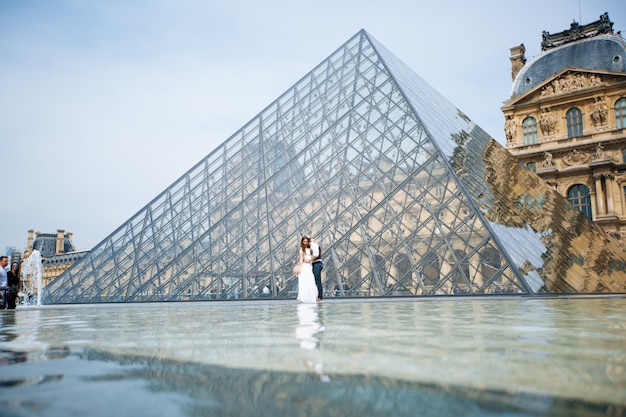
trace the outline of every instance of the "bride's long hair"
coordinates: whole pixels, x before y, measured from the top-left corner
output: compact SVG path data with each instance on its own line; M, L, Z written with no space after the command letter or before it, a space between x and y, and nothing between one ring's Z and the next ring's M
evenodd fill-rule
M301 252L305 252L308 247L308 242L309 244L310 240L307 236L303 236L301 239L300 250ZM307 244L304 243L305 239L307 242Z

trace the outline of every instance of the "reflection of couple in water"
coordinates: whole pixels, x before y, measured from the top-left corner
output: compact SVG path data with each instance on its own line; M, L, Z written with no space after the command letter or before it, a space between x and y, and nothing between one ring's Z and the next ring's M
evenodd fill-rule
M321 302L323 295L321 279L321 273L323 266L321 255L321 248L319 244L306 236L303 236L301 240L298 265L298 293L297 300L304 303L310 303Z
M319 346L320 339L318 335L320 335L324 332L325 328L321 322L319 314L319 308L317 304L300 304L297 311L299 324L295 332L295 336L303 349L310 351L316 350ZM323 382L327 382L331 380L327 375L323 373L323 363L320 361L306 360L302 363L314 374L315 378Z
M317 303L322 301L323 293L321 279L321 272L323 268L321 245L304 235L301 240L297 267L298 271L298 293L297 300L301 302L298 306L298 313L299 324L295 332L295 336L304 350L313 351L319 347L319 336L325 329L321 322ZM329 376L323 373L323 365L322 361L304 360L303 364L311 372L315 379L325 382L330 381Z

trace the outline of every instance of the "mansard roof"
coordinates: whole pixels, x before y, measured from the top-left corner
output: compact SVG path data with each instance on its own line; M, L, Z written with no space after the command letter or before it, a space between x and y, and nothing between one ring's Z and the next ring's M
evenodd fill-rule
M556 97L563 94L576 93L584 92L587 89L592 89L617 83L626 82L626 72L616 72L612 71L583 68L576 68L566 67L536 85L524 93L505 102L502 108L505 109L509 107L532 102L549 97Z
M513 99L526 93L561 71L565 68L581 68L593 70L602 70L614 72L626 72L626 41L619 35L608 34L581 40L548 50L541 53L527 62L517 75L513 83L511 97Z
M57 234L47 233L40 233L34 240L32 246L34 250L38 250L43 258L46 258L54 256L56 252L57 238ZM76 250L72 243L70 239L67 235L64 235L63 240L63 253L72 252Z

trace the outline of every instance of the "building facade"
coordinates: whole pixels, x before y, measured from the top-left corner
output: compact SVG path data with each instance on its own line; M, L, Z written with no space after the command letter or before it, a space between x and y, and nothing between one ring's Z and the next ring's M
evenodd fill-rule
M74 263L89 251L77 251L73 244L73 233L58 229L56 233L47 233L35 232L29 229L28 234L27 246L24 252L25 261L32 253L34 249L40 251L42 262L42 286L44 287L57 278ZM30 282L30 277L22 277L24 288L27 292L34 284Z
M583 26L574 22L568 30L554 34L543 31L540 55L526 61L524 44L511 48L511 56L513 85L511 98L502 106L505 121L506 148L518 159L520 165L536 173L575 206L610 234L624 242L626 237L626 43L619 32L615 32L606 12L596 21Z

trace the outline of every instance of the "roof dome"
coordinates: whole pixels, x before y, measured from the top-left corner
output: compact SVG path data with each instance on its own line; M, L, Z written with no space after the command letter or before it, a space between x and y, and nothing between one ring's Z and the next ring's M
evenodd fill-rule
M547 50L530 60L518 73L513 83L511 99L524 94L565 68L580 68L621 72L626 72L626 42L620 35L606 34L572 43L568 43L556 48Z
M42 257L51 257L55 255L56 251L56 246L57 234L50 234L40 233L34 240L32 246L34 250L38 250L41 254ZM68 236L64 236L64 245L63 252L66 253L75 251L75 248L72 243Z

